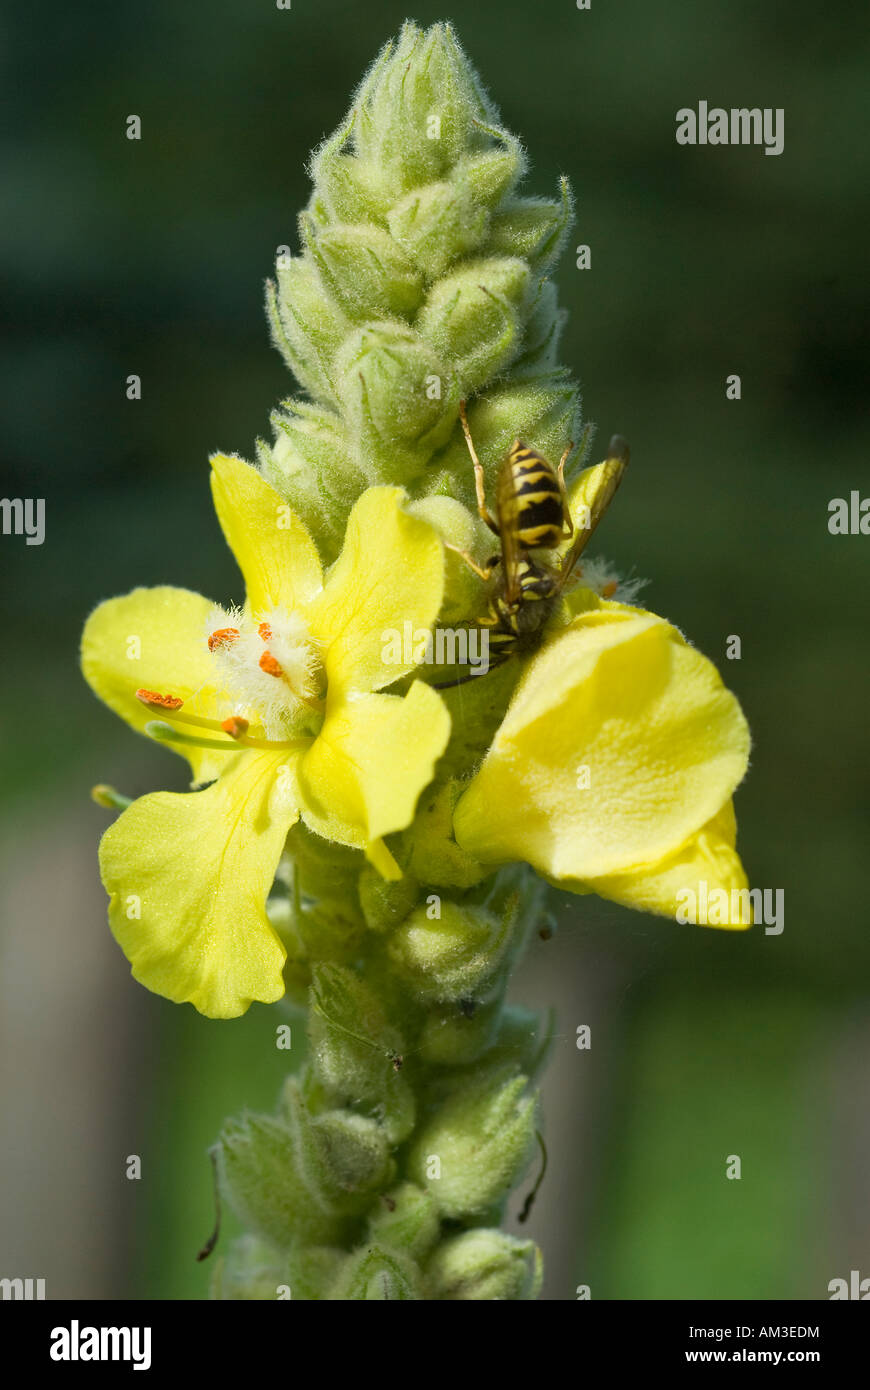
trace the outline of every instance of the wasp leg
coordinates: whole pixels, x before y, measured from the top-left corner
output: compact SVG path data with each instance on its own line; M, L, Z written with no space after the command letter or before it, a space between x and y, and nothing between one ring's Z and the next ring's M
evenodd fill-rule
M505 654L491 659L486 672L481 674L469 673L451 681L439 683L432 683L432 688L439 690L455 688L474 681L479 681L486 675L497 669L509 659L510 654Z
M500 535L499 529L487 506L485 494L485 477L483 468L476 453L471 436L466 413L466 401L462 400L459 407L460 417L465 438L474 467L477 504L480 517L495 535Z
M486 581L490 580L494 566L491 562L487 567L480 567L473 557L466 551L450 542L444 541L443 543L445 548L452 551L460 556L466 563L482 580Z
M564 477L564 471L568 458L574 447L574 442L570 441L563 453L558 466L557 474L563 513L563 538L567 539L573 536L574 528L570 512L566 483Z
M557 473L563 511L563 539L570 539L573 535L575 530L573 520L571 516L568 496L564 473L568 458L574 447L572 440L565 450L559 463ZM579 456L581 461L585 453L592 426L590 422L583 427L579 448Z
M556 587L556 593L561 591L598 524L608 508L618 488L630 458L628 445L621 436L615 435L610 440L607 457L601 466L604 470L601 483L592 501L589 525L577 531L573 543L563 558Z

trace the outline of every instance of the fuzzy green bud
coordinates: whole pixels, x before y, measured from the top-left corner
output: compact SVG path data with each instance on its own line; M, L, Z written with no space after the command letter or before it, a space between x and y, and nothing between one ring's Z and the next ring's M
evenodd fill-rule
M342 1109L318 1116L313 1122L321 1163L322 1188L334 1208L352 1216L363 1210L372 1196L389 1182L394 1172L394 1163L389 1153L390 1145L387 1130L373 1119Z
M535 1098L525 1095L526 1077L515 1076L505 1080L486 1078L482 1084L473 1082L454 1090L414 1139L408 1159L409 1176L430 1192L444 1218L467 1220L488 1213L520 1179L531 1157L535 1138Z
M423 289L422 275L391 235L377 226L339 224L331 226L316 234L309 218L307 223L309 252L319 269L322 279L347 314L355 318L362 316L377 319L414 313L421 301Z
M452 1003L434 1006L428 1010L417 1043L420 1057L430 1064L450 1068L465 1066L477 1060L493 1043L502 1006L500 997L483 1004L474 998L464 998Z
M430 1195L412 1183L404 1182L380 1198L370 1219L370 1234L373 1241L405 1253L418 1260L426 1256L438 1240L439 1222L436 1204Z
M411 851L410 869L419 881L461 889L468 888L486 876L487 870L458 846L453 836L453 814L456 803L464 788L458 780L451 778L424 797L415 823L413 835L407 835ZM498 674L485 678L498 680ZM472 696L477 692L471 687Z
M373 1245L360 1250L350 1257L327 1296L330 1301L412 1301L423 1298L421 1273L417 1264L406 1255L382 1245Z
M218 1169L222 1191L247 1227L280 1246L289 1246L295 1241L320 1244L339 1243L345 1231L345 1219L362 1212L373 1194L389 1182L394 1169L385 1132L375 1121L342 1109L315 1116L310 1113L295 1080L286 1085L280 1116L251 1115L226 1123L218 1145Z
M443 274L458 255L467 255L480 246L486 234L489 218L485 208L476 204L470 187L464 183L443 182L410 191L388 214L388 224L392 237L414 263L429 279Z
M349 428L354 432L359 451L382 482L407 482L422 470L436 448L446 443L453 429L461 393L456 377L423 337L403 323L386 321L372 324L351 334L343 345L336 365Z
M235 1211L247 1227L279 1245L288 1247L295 1239L327 1243L342 1239L342 1224L339 1213L322 1206L320 1186L316 1178L320 1153L308 1126L302 1122L293 1127L271 1116L250 1115L225 1124L219 1140L219 1171L222 1191Z
M399 880L387 881L373 866L366 866L359 875L358 888L360 902L368 930L378 933L389 933L406 918L418 900L420 887L410 875L404 874ZM413 507L408 507L407 511L413 511Z
M455 165L453 175L455 181L470 188L477 203L486 209L497 208L508 197L526 171L526 160L519 141L506 130L492 130L492 134L502 142L502 146L463 156Z
M334 358L352 326L336 301L328 295L314 261L300 257L286 257L279 260L276 270L277 283L268 282L267 291L267 306L274 344L303 387L317 399L337 403L339 399L334 368Z
M518 1240L498 1230L481 1228L468 1231L444 1241L435 1252L425 1270L433 1299L444 1300L508 1301L532 1301L538 1296L542 1278L541 1254L534 1242Z
M482 124L491 121L494 115L483 95L477 77L457 43L449 26L435 25L426 33L407 23L392 53L373 73L359 106L357 146L362 157L374 162L391 176L395 187L403 191L440 179L469 148L484 148L486 143Z
M500 968L511 941L517 918L516 912L500 916L477 907L441 901L439 919L431 920L426 907L415 908L390 941L390 955L397 969L408 981L417 997L426 1002L434 1003L481 997L490 981Z
M488 250L498 253L525 258L538 272L547 268L558 255L572 218L571 196L567 182L564 178L561 183L562 205L540 198L521 198L504 205L492 220Z
M313 970L311 1022L309 1028L315 1073L326 1094L339 1103L353 1103L377 1110L385 1133L393 1144L402 1142L412 1130L415 1116L414 1095L401 1071L404 1043L400 1033L387 1022L381 1002L373 990L355 973L336 965L322 965Z
M246 1235L234 1241L226 1256L219 1257L214 1269L210 1285L210 1297L222 1301L263 1301L275 1299L281 1286L287 1283L285 1265L278 1253L272 1245L254 1236Z
M320 550L325 560L330 561L339 553L344 535L344 519L358 496L369 481L358 460L343 419L332 410L316 407L301 401L286 402L284 411L274 411L271 419L276 438L271 446L260 440L257 445L258 460L262 473L281 496L285 497L312 534L317 536Z
M505 369L519 353L523 336L521 309L529 291L529 267L520 258L496 258L467 263L445 276L432 288L418 316L416 328L452 368L459 380L463 396L471 394Z

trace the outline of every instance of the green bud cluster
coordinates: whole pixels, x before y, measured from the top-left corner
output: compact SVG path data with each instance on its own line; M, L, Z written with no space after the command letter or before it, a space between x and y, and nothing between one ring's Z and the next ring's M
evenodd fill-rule
M388 883L359 854L320 839L300 825L291 830L269 915L286 946L288 996L308 1011L309 1053L273 1115L249 1115L226 1125L217 1146L221 1191L247 1231L221 1259L212 1286L217 1298L521 1300L536 1298L541 1282L540 1252L499 1229L509 1195L529 1171L541 1122L534 1083L548 1050L547 1021L504 1002L509 978L530 938L544 924L544 886L522 867L491 875L456 844L451 827L455 803L502 717L515 675L506 666L460 690L444 692L454 722L451 742L408 830L388 841L404 877ZM467 398L470 426L489 482L516 435L554 459L579 432L578 392L555 358L562 319L549 274L572 216L567 184L554 202L517 194L526 161L518 140L504 129L448 25L422 31L410 22L374 63L341 127L313 156L313 197L300 219L300 254L280 257L267 299L274 340L305 393L274 412L274 441L258 444L261 471L306 522L327 562L338 553L350 507L368 485L398 482L409 492L408 506L455 546L474 550L479 531L472 470L459 419L459 401ZM462 622L480 610L481 581L449 550L443 623Z
M408 22L395 43L388 44L362 84L345 120L312 158L312 200L299 218L300 254L290 255L282 247L266 297L273 339L308 398L287 400L273 416L274 442L258 444L260 467L311 528L330 560L338 552L348 511L366 485L399 482L418 498L440 496L473 505L472 478L458 419L460 399L469 398L472 428L483 465L493 471L516 435L532 440L548 456L559 457L569 437L578 438L579 396L555 357L563 318L549 273L571 223L571 196L564 179L556 201L517 194L527 164L518 140L501 126L496 112L447 24L424 31ZM465 525L455 513L447 528Z
M318 873L322 842L305 830L294 832L283 877L290 888L278 919L297 943L317 936L318 954L288 962L289 971L309 978L309 1057L300 1074L287 1080L276 1115L249 1114L225 1125L217 1147L221 1190L248 1232L219 1264L212 1291L219 1298L392 1299L534 1298L540 1285L540 1256L532 1243L516 1241L498 1230L508 1195L529 1169L540 1119L533 1083L547 1053L546 1023L536 1015L505 1005L505 992L512 968L543 918L542 886L521 872L503 871L489 882L449 899L430 894L421 902L419 885L407 877L392 885L357 864L357 882L334 934L312 928L327 921L336 885ZM370 925L348 953L349 902Z

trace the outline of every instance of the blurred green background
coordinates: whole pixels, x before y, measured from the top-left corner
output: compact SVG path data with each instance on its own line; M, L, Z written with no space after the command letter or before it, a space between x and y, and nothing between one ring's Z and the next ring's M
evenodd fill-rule
M825 1298L831 1278L870 1272L869 925L863 872L867 840L868 538L828 534L828 502L868 480L866 222L870 174L866 127L870 40L860 6L772 0L612 0L579 12L572 1L416 4L413 19L451 19L503 115L532 156L525 192L549 194L565 171L579 201L573 245L590 244L592 269L578 272L569 246L557 274L570 316L563 349L604 438L617 429L632 441L633 467L597 546L622 568L651 578L644 597L716 661L745 706L755 737L752 770L737 799L742 851L753 884L786 890L783 935L717 933L632 914L591 899L565 901L558 936L536 946L513 988L515 998L559 1007L558 1035L545 1093L550 1169L529 1226L547 1255L546 1299L571 1299L582 1282L595 1298ZM108 816L87 800L91 783L106 779L131 794L182 783L173 756L138 741L92 697L76 671L78 631L96 601L141 583L175 582L224 600L238 596L238 577L209 508L206 463L215 448L247 454L292 382L268 342L261 295L279 243L296 247L295 214L308 198L305 158L341 118L367 64L408 13L401 4L295 0L286 12L269 0L91 1L86 11L50 0L36 10L8 6L0 24L8 113L2 142L6 207L0 226L8 334L2 348L2 493L47 499L46 544L0 537L3 645L2 824L0 1276L46 1277L48 1297L204 1297L208 1270L193 1258L213 1222L208 1148L228 1112L272 1105L289 1057L274 1047L279 1013L255 1006L242 1022L210 1023L135 986L105 924L95 845ZM676 146L675 112L698 103L785 108L785 150ZM142 376L143 400L125 399L127 374ZM142 141L124 138L128 114L142 116ZM592 1050L575 1049L578 1024L592 1024ZM728 374L741 374L742 400L725 400ZM729 634L742 637L742 659L724 659ZM126 1157L142 1156L142 1179L126 1179ZM725 1179L727 1156L741 1156L742 1179Z

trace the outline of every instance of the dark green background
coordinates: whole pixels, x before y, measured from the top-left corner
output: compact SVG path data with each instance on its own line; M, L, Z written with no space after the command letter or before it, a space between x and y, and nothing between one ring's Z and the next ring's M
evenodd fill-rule
M870 1276L866 1093L870 1039L866 892L868 537L831 537L827 502L868 482L866 226L868 35L860 9L844 2L594 0L588 13L568 1L415 6L418 22L449 19L533 164L524 191L549 195L565 171L578 199L577 243L592 246L592 270L577 272L569 246L557 275L570 320L562 348L603 437L617 429L632 441L633 466L597 546L620 566L651 578L645 598L718 663L747 710L756 743L749 777L737 797L741 849L753 884L785 890L785 932L779 937L684 928L586 900L567 904L556 940L536 948L514 996L560 1002L560 1032L547 1100L552 1165L531 1229L549 1256L548 1298L570 1298L581 1281L599 1298L826 1298L828 1281L857 1266ZM407 13L399 4L193 0L136 5L93 0L86 9L55 3L6 10L3 279L14 328L2 348L2 493L47 499L47 542L40 548L2 537L4 829L33 854L6 864L32 876L9 900L26 906L32 966L3 1027L17 1127L0 1203L30 1216L43 1268L7 1269L0 1235L0 1274L49 1274L49 1295L202 1297L206 1273L191 1258L212 1222L207 1147L227 1111L272 1104L287 1058L274 1050L275 1013L255 1007L242 1023L212 1023L143 993L112 951L92 1010L67 999L69 1053L33 1059L15 1020L49 1011L42 972L53 967L39 877L56 875L66 843L70 931L108 933L93 885L103 814L86 800L92 781L114 781L130 794L182 782L172 756L138 743L89 693L76 672L78 631L96 601L139 583L176 582L223 600L237 596L238 578L209 507L206 458L217 447L247 455L292 382L268 341L261 296L279 243L296 245L295 214L308 198L308 152L338 123L366 66ZM785 108L785 152L675 145L675 112L702 99L713 105ZM84 1144L62 1094L89 1081L75 1044L84 1029L113 1070L116 1104ZM85 1202L94 1249L70 1252L63 1212ZM71 1159L40 1176L44 1143L69 1144ZM573 1048L575 1026L596 1016L590 1053ZM74 1163L103 1165L84 1199ZM143 1180L126 1182L122 1158L142 1154ZM126 401L125 378L140 373L144 399ZM142 142L125 139L127 114L142 116ZM725 377L741 374L742 400L725 400ZM727 1155L742 1156L742 1180L724 1179ZM727 635L742 637L742 660L725 661Z

